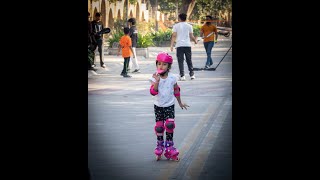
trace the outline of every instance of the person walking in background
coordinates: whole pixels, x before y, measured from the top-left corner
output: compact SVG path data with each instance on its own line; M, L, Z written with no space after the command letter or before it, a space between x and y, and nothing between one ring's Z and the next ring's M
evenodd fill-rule
M122 30L124 31L124 35L120 38L118 52L117 56L118 55L120 54L120 51L122 51L122 56L124 59L123 69L120 75L122 75L124 77L131 77L131 76L127 74L127 70L131 55L133 50L132 49L132 45L131 38L129 36L129 29L130 28L126 27Z
M98 11L95 15L95 20L92 21L92 30L97 44L100 60L100 66L104 68L106 67L103 61L103 33L99 33L104 27L103 23L101 21L101 13L98 13ZM95 67L95 64L94 65Z
M176 51L179 67L180 74L180 78L181 82L186 80L184 70L184 56L185 56L189 71L189 73L191 80L195 79L195 77L192 62L191 44L190 37L197 45L197 41L193 34L193 29L191 25L186 22L187 15L183 13L182 13L178 15L179 19L179 23L175 24L173 27L173 32L171 42L171 51L173 51L173 46L175 41L176 41L175 48L176 46Z
M211 56L212 49L217 41L218 37L217 27L212 23L213 17L208 15L207 17L206 15L206 21L207 21L200 29L200 36L203 37L204 46L206 51L207 56L207 60L205 66L205 68L209 68L213 63Z
M133 65L129 66L131 65L128 66L133 68L131 69L134 69L133 73L140 73L140 70L136 53L136 49L138 40L138 31L136 25L136 19L134 18L130 18L128 21L130 29L129 33L130 39L131 37L133 53L130 63Z
M156 123L154 129L155 133L157 137L157 145L154 151L156 156L156 160L160 160L163 152L165 150L164 156L168 159L179 161L179 151L174 147L173 136L174 131L175 127L175 113L174 109L175 103L175 97L178 102L180 107L187 110L188 104L182 103L180 95L180 88L177 83L177 77L169 72L171 68L173 61L172 56L165 52L162 52L157 55L156 61L156 65L157 71L153 74L151 78L149 79L151 83L150 92L151 95L155 96L154 101L154 107L155 119ZM163 137L164 135L164 131L166 131L166 140L165 143Z
M93 35L91 22L90 19L90 14L88 11L88 70L92 70L96 71L95 67L94 69L93 67L95 54L94 51L96 44L95 39Z

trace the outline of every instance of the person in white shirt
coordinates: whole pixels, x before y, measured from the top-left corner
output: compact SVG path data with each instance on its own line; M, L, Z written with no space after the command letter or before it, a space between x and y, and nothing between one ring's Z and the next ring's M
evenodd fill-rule
M191 48L191 44L190 37L197 45L197 41L193 34L193 29L191 25L186 22L187 15L183 13L182 13L178 15L179 19L179 23L178 23L173 26L173 30L171 42L171 51L173 51L173 47L175 40L176 42L175 46L176 48L176 55L178 60L180 75L180 80L184 81L185 80L184 69L184 56L185 56L189 71L189 73L191 80L196 78L195 77L192 62L191 55L192 57Z
M164 156L168 159L179 161L179 156L178 158L179 151L174 147L173 138L173 133L175 126L175 122L174 120L175 116L174 107L176 98L180 107L187 110L188 104L182 103L180 95L180 88L177 83L177 77L169 72L173 61L172 56L165 52L160 52L157 56L156 62L157 72L153 74L152 78L149 79L151 83L150 94L155 97L154 104L155 119L156 123L154 130L157 136L157 146L154 151L157 160L161 159L161 157L165 146L165 151ZM163 138L164 132L166 129L166 140L164 143Z

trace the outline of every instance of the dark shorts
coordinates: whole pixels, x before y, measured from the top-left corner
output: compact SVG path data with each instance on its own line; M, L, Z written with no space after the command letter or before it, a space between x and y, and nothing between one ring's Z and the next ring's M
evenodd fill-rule
M169 118L175 119L173 118L175 118L174 105L167 107L159 107L155 105L154 106L155 118L156 122L159 121L164 121Z

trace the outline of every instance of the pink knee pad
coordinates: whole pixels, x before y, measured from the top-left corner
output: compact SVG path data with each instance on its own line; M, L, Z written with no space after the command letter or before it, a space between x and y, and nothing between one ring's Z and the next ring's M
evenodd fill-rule
M154 126L155 134L158 136L163 136L163 133L165 129L164 126L163 121L157 121L155 127Z
M169 118L169 120L168 118L165 122L165 126L166 132L171 133L175 132L174 131L175 126L174 119Z

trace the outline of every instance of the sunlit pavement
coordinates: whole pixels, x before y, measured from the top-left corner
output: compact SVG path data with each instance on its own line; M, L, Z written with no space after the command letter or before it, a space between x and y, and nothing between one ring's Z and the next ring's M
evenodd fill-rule
M181 100L191 106L186 110L182 110L176 102L175 119L176 126L174 134L175 147L180 151L179 157L182 159L178 162L169 161L164 158L156 162L153 151L156 145L156 137L153 129L155 124L153 108L153 99L149 92L150 83L148 81L155 69L155 55L161 51L166 51L173 56L174 60L171 72L178 75L179 71L175 50L171 53L168 47L150 47L149 52L149 58L138 57L141 73L135 74L131 72L132 78L124 78L120 76L123 66L123 58L119 56L106 55L104 59L107 69L98 67L96 72L88 71L88 99L89 103L88 132L89 143L88 154L89 167L93 180L118 179L210 179L220 180L232 179L232 137L232 48L215 71L195 71L196 80L190 80L189 72L185 62L186 81L177 81L181 88ZM231 38L221 37L213 49L212 54L214 65L211 67L215 67L226 53L232 44ZM203 43L200 42L192 48L192 59L194 67L203 68L206 61L206 56Z

